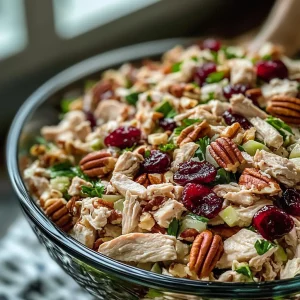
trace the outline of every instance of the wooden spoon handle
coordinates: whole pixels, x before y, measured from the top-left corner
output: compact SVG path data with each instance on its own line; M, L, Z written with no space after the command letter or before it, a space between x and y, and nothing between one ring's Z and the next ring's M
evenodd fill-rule
M283 46L287 55L292 55L296 53L300 48L300 0L277 0L270 14L262 28L258 34L250 44L249 47L251 51L257 51L264 43L268 41L272 42L277 43Z

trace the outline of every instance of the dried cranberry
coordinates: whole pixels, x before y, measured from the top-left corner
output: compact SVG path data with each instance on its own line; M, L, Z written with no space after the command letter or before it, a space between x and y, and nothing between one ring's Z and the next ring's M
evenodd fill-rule
M118 128L112 132L106 137L104 141L107 146L112 146L117 147L122 149L127 147L131 147L135 144L139 142L141 138L141 131L137 128L130 126L123 126Z
M217 216L220 211L221 211L222 207L223 200L216 195L211 189L200 184L188 183L184 188L182 196L182 201L184 205L187 209L195 214L211 219Z
M86 120L89 121L92 128L96 127L97 123L95 117L93 113L89 111L85 111Z
M167 131L170 130L168 131L173 131L177 126L176 122L173 119L169 118L164 118L159 120L159 126L163 128L163 129Z
M231 125L236 122L238 122L241 126L242 128L246 130L252 127L250 122L245 118L242 116L238 114L234 114L230 111L225 111L222 116L223 116L224 120L227 125Z
M190 160L179 165L179 168L175 173L173 178L176 183L181 185L185 185L188 183L208 183L214 180L216 176L217 172L216 168L208 162L204 161L200 162Z
M274 78L278 78L283 79L288 77L288 70L284 63L282 61L278 60L270 60L266 61L260 61L256 64L257 70L257 76L263 80L268 82L272 79Z
M242 94L244 95L246 91L250 88L249 85L239 84L235 84L237 85L228 85L223 88L223 94L226 99L230 99L234 94Z
M292 215L296 216L300 216L300 191L297 190L292 188L289 188L284 191L282 196L280 200L280 206L281 206L283 210Z
M220 40L209 38L211 39L205 39L202 44L201 47L201 49L208 49L214 51L219 51L221 47L221 42Z
M163 173L169 169L171 161L169 156L165 153L162 152L158 150L152 150L150 156L147 158L145 158L143 165L145 172L150 173Z
M277 239L281 237L291 231L294 225L292 218L287 214L278 208L272 205L268 205L263 207L254 214L253 221L253 225L264 238L268 240L272 240Z
M216 69L216 64L212 62L208 62L206 63L205 63L201 66L196 68L194 74L194 80L197 84L201 86L205 81L208 75L214 72L216 72L217 68Z

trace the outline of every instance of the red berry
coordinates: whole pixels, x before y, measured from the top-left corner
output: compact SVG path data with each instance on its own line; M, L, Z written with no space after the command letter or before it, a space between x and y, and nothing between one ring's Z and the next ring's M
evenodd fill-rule
M268 61L260 61L256 64L257 70L257 76L263 80L269 82L271 79L276 78L283 79L288 77L288 70L284 63L282 61L278 60L270 60Z
M188 183L208 183L214 180L216 176L217 172L216 168L208 162L204 161L200 162L190 160L190 161L180 164L179 168L175 173L173 178L176 183L181 185L185 185Z
M235 84L237 85L228 85L223 88L223 94L226 99L230 99L234 94L242 94L244 95L246 91L250 88L249 85L239 84Z
M200 184L188 183L184 188L182 196L182 202L187 209L197 215L202 216L211 219L217 216L220 211L221 211L222 207L223 200L216 195L211 189Z
M139 142L141 138L141 131L137 128L130 126L123 126L118 128L112 132L106 137L104 141L107 146L112 146L117 147L122 149L124 148L131 147L135 144Z
M264 238L268 240L272 240L277 239L283 236L292 230L294 223L291 217L287 214L278 208L272 205L262 207L259 211L257 211L253 218L253 225Z
M171 161L169 156L165 153L162 152L158 150L152 150L150 156L147 158L145 158L143 165L145 172L150 173L163 173L167 171L169 169Z
M280 204L283 210L287 212L289 214L296 216L300 216L300 191L299 191L295 189L289 188L285 190L280 200Z
M168 131L173 131L177 126L176 122L173 119L169 118L164 118L159 120L159 126L163 128L163 129L167 131L170 130Z
M225 111L222 116L223 116L224 120L227 125L231 125L236 122L238 122L241 126L242 128L246 130L252 127L251 123L245 118L242 116L238 114L234 114L230 111Z
M213 38L209 39L205 39L202 44L201 47L201 49L208 49L213 51L217 51L216 52L220 50L221 46L221 41L216 39L212 39Z
M194 73L194 80L198 85L202 86L206 79L208 75L214 72L216 72L217 68L216 69L216 64L212 62L206 62L208 63L205 63L201 66L196 68L196 69Z

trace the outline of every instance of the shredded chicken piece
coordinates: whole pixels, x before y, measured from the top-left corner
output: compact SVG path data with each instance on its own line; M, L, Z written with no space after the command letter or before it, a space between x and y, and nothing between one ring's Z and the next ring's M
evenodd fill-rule
M250 118L250 121L257 131L263 138L266 145L274 148L277 149L281 147L283 143L283 138L277 130L272 126L260 118L258 117L253 117L255 118Z
M288 261L282 270L281 269L280 275L280 279L285 279L292 278L299 274L300 274L300 258L295 258L293 259Z
M184 211L186 210L184 206L179 202L178 201L169 199L168 201L164 202L161 208L160 208L153 214L154 218L161 227L168 228L170 224L174 218L179 219Z
M147 195L149 200L150 200L155 197L160 196L161 196L169 198L175 198L174 191L174 186L170 183L163 183L159 184L154 184L147 187Z
M88 182L77 176L73 178L70 186L68 190L68 194L71 196L80 196L81 194L81 187L84 186L92 187L92 184L89 182Z
M285 96L296 97L298 93L298 82L296 81L291 81L287 79L283 79L283 80L277 78L273 78L269 83L262 86L262 90L263 96L267 98L271 98L272 96L279 95Z
M132 232L137 228L138 224L139 216L141 213L141 208L139 203L137 200L138 196L133 195L128 191L127 191L124 203L124 206L122 214L122 234L127 234Z
M199 147L200 146L195 143L191 142L189 142L180 147L180 148L175 150L173 155L173 159L174 159L171 165L171 170L174 172L176 172L178 168L179 164L180 164L189 160L193 157L196 151Z
M111 181L111 185L122 195L125 196L127 191L130 191L131 194L139 196L139 198L146 198L147 191L145 187L142 185L133 181L125 175L120 173L114 173L112 177L110 183Z
M160 234L142 233L128 233L130 234L123 235L112 240L113 241L106 242L100 245L98 251L103 254L111 258L122 261L131 262L145 263L150 262L169 261L173 261L177 259L177 255L175 247L176 243L176 238L172 236L164 235Z
M230 100L231 106L233 113L236 113L241 115L247 118L256 117L263 119L267 118L268 115L262 110L253 104L253 102L241 94L236 94L238 95L233 95Z
M253 85L256 79L256 74L253 67L252 62L246 59L235 58L237 59L232 59L228 61L228 64L231 70L230 82L232 85L239 84L246 84Z
M299 176L297 172L295 164L290 160L272 153L261 150L262 151L257 151L254 157L254 161L257 167L265 173L270 175L276 179L280 182L290 187L292 187L299 182Z
M222 269L231 267L233 261L244 262L249 262L249 265L257 269L261 267L265 259L270 256L275 252L277 248L273 247L264 254L265 255L259 256L254 246L256 241L262 239L262 237L256 233L250 230L246 229L242 229L231 237L224 241L224 253L221 258L217 263L217 267Z
M137 173L140 167L140 165L143 160L143 159L142 155L128 151L126 151L119 157L116 164L114 169L114 173L120 173L127 176L128 178L133 179L133 178Z
M74 226L70 234L73 237L81 243L85 245L89 248L93 248L94 243L96 238L96 232L94 228L90 226L86 226L80 222L77 222Z

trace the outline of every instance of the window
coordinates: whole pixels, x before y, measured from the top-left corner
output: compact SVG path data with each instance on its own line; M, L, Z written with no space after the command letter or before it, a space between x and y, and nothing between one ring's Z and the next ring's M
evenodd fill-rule
M159 1L160 0L54 0L55 27L58 35L64 38L71 38L81 34L126 15Z
M21 51L26 47L27 43L27 35L24 11L24 4L23 0L0 0L0 59L2 59L17 53Z

